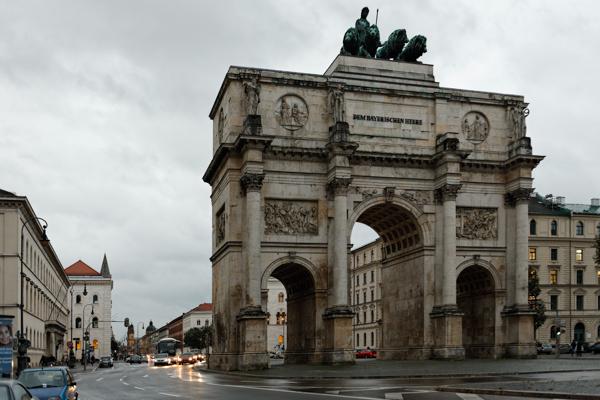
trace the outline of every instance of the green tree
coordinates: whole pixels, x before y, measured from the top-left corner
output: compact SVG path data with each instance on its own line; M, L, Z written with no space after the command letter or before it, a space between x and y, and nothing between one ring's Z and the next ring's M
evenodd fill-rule
M205 326L200 328L193 328L186 332L184 339L184 344L191 348L198 349L202 350L208 348L212 343L212 326Z
M545 310L546 312L544 301L537 299L541 291L539 284L539 279L535 271L531 271L529 275L528 289L529 295L529 308L535 312L534 319L534 330L537 331L537 329L543 325L546 319Z

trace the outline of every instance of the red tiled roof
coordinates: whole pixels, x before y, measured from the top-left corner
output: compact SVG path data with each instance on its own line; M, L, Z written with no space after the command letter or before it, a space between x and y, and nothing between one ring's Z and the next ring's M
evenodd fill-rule
M68 276L101 276L101 274L88 265L79 259L78 261L73 264L65 269L65 274Z
M190 311L212 311L212 304L210 303L202 303Z

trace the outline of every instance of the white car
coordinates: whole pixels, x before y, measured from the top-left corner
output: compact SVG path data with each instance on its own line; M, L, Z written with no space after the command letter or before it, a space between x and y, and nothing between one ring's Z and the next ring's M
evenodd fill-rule
M160 354L156 354L154 358L154 365L170 365L171 363L171 359L167 353L158 353Z

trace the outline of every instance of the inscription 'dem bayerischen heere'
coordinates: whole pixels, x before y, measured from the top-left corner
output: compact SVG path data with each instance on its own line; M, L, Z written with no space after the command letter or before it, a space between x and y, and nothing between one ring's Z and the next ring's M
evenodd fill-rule
M403 124L422 125L422 120L418 119L399 118L395 117L381 116L371 115L357 114L353 114L353 120L371 121L378 122L388 122L392 123Z

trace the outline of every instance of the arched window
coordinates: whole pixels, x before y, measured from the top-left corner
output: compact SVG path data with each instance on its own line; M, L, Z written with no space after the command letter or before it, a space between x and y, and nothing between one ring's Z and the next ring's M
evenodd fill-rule
M530 222L530 235L536 235L537 230L536 221L532 219Z
M596 234L599 238L600 236L600 223L598 223L596 231Z
M552 339L556 339L556 328L555 326L551 326L550 331L550 338Z
M208 327L209 325L209 321L207 318L205 321L205 326Z
M584 234L584 225L582 221L578 221L576 225L576 235L580 236Z
M551 223L551 229L550 227L551 235L553 236L557 236L558 228L558 226L557 221L553 220Z
M81 303L81 295L77 295L76 298L76 303L79 304Z
M99 322L97 317L94 317L92 320L92 328L98 328L98 322Z
M75 321L75 327L77 328L81 328L81 318L79 317L77 317Z
M284 301L284 293L282 292L281 291L278 295L278 301L279 303L283 303Z
M280 320L281 314L282 313L278 312L276 314L276 324L279 325L280 325Z
M278 311L277 316L277 325L285 325L286 323L286 313L284 312L279 313Z
M600 338L600 324L597 329L597 338Z
M93 303L96 304L98 303L98 295L94 294L96 295L93 295Z

